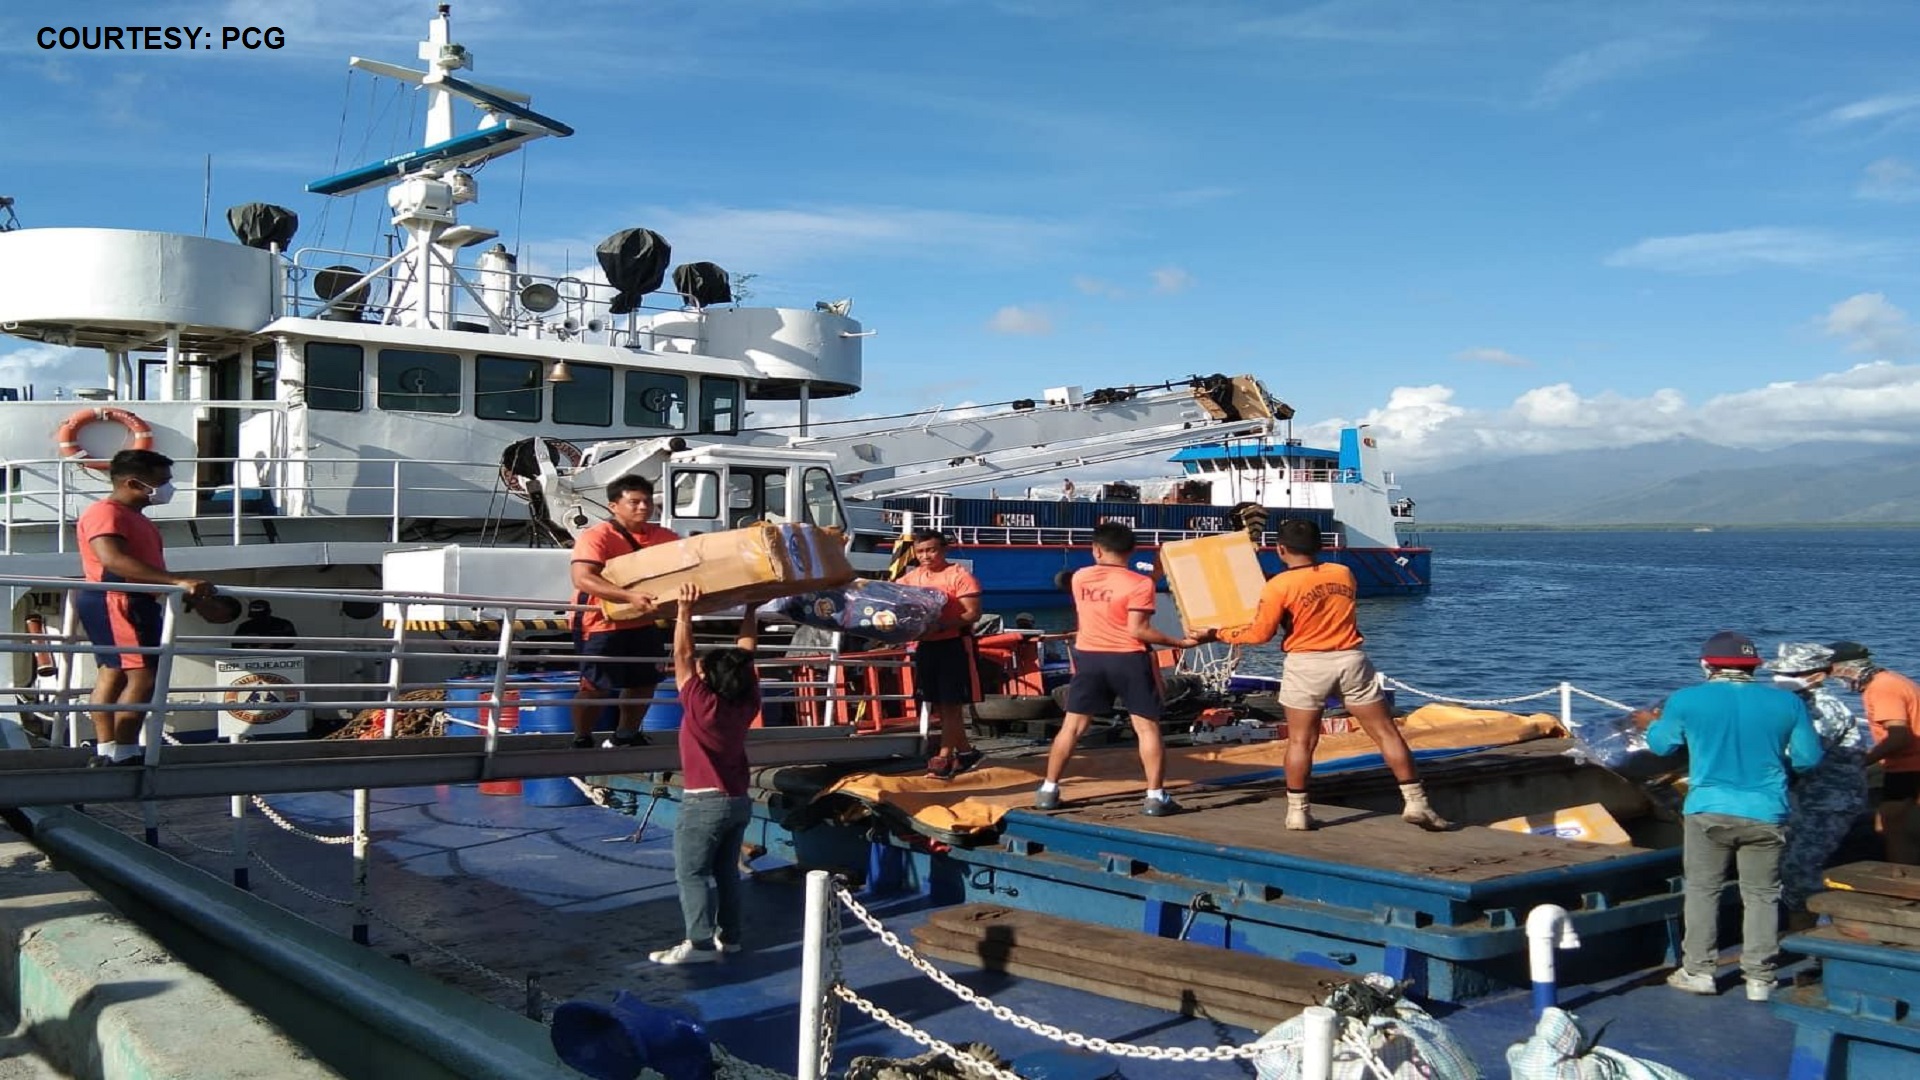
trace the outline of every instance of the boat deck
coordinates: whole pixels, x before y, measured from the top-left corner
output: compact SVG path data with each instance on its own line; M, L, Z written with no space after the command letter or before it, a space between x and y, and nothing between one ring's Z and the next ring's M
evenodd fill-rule
M534 974L548 998L607 1000L616 989L702 1016L718 1041L750 1061L790 1071L794 1066L801 904L800 876L790 867L766 865L746 886L749 950L721 965L662 969L644 956L681 936L668 829L657 815L634 844L634 818L595 806L544 809L463 786L392 790L374 793L373 947L407 955L415 966L511 1009L523 1004L522 979ZM1656 970L1565 989L1561 1000L1593 1028L1606 1023L1605 1045L1665 1062L1699 1079L1783 1075L1794 1028L1736 992L1706 999L1665 989ZM1255 1033L1019 978L940 963L966 985L1026 1015L1088 1034L1158 1046L1206 1046L1250 1040ZM1014 1056L1049 1048L1046 1041L996 1022L922 978L869 934L848 933L843 954L849 984L920 1027L950 1041L983 1040ZM351 873L345 848L324 848L256 820L250 833L258 851L300 889L255 872L256 892L344 933L351 911L315 897L345 898ZM1532 1029L1526 993L1502 992L1461 1007L1434 1007L1491 1077L1505 1077L1504 1049ZM224 800L188 800L163 807L167 848L224 876L228 860L202 849L227 845L231 834ZM311 832L347 832L352 807L345 793L274 797L278 809ZM913 1055L918 1046L847 1010L835 1068L855 1054ZM904 894L874 902L873 911L902 936L926 919L932 903L924 895ZM1357 830L1392 824L1357 818L1311 838L1333 854L1358 855ZM1245 1076L1242 1066L1180 1066L1178 1075L1207 1079ZM1164 1063L1116 1062L1116 1075L1145 1079L1169 1074ZM138 835L138 815L103 806L99 818ZM1459 874L1462 888L1483 878L1470 867ZM1179 822L1190 828L1205 814Z

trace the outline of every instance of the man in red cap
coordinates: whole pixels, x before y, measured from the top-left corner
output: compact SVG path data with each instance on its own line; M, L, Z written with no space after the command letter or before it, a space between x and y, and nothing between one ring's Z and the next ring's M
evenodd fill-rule
M1650 713L1634 713L1635 723L1646 727L1648 749L1665 756L1685 748L1689 755L1689 787L1684 806L1683 870L1685 885L1682 965L1668 976L1668 985L1688 993L1717 994L1719 906L1729 863L1736 863L1744 913L1741 964L1750 1001L1765 1001L1770 997L1779 950L1780 869L1790 774L1812 768L1822 757L1822 744L1802 702L1790 692L1753 680L1761 658L1752 640L1735 632L1714 634L1702 648L1700 661L1707 682L1677 691L1667 699L1656 720Z
M1920 818L1920 740L1913 731L1920 722L1920 689L1913 680L1875 665L1867 647L1857 642L1843 641L1831 644L1833 676L1861 695L1862 705L1875 741L1865 760L1868 765L1879 762L1884 770L1884 784L1878 814L1888 862L1909 865L1920 863L1920 844L1910 833Z

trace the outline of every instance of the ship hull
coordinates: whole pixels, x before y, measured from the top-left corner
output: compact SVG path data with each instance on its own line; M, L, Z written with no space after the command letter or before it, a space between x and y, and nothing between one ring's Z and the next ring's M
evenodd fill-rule
M1003 545L959 543L951 549L951 557L970 564L988 599L997 606L1063 607L1068 599L1055 583L1057 574L1092 565L1092 555L1087 546L1023 544ZM1431 585L1431 549L1419 547L1351 548L1322 552L1321 560L1347 566L1354 573L1360 597L1425 594ZM1278 556L1269 548L1260 552L1262 568L1270 576L1280 571ZM1144 545L1137 549L1134 562L1158 565L1158 547Z

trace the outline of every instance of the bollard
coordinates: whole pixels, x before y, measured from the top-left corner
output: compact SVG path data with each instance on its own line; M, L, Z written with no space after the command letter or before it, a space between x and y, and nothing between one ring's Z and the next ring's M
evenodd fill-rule
M819 1062L825 1002L825 938L827 905L833 902L829 872L822 870L812 870L807 874L800 998L800 1024L796 1080L823 1080Z
M1303 1022L1300 1079L1305 1080L1329 1080L1332 1069L1333 1050L1338 1019L1334 1010L1321 1004L1304 1008L1301 1015Z

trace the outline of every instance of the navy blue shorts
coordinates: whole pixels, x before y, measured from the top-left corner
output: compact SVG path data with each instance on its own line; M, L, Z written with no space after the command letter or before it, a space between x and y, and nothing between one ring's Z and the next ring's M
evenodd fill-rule
M1104 716L1112 712L1116 701L1131 715L1158 721L1162 716L1162 695L1158 669L1149 651L1118 653L1075 650L1073 654L1074 670L1067 694L1066 709L1069 713Z
M982 699L978 666L977 641L971 634L963 634L954 638L918 642L912 655L916 698L930 704L974 704Z
M598 663L588 659L580 667L582 681L600 690L654 689L664 675L660 658L669 656L671 641L666 631L650 626L640 628L618 629L575 639L577 654L585 658L602 658L648 657L653 662L631 663Z
M156 655L133 652L123 653L118 649L143 647L152 648L159 646L164 615L162 605L152 594L90 590L77 593L75 604L84 632L95 648L95 658L99 666L112 669L153 668L157 663Z

